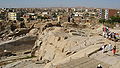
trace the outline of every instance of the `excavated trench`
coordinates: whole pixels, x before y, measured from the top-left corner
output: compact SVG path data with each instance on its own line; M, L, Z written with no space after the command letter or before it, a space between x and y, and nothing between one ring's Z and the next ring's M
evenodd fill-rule
M26 36L19 38L15 40L12 40L0 43L0 53L1 53L5 50L9 51L10 52L19 52L29 50L33 48L31 47L33 47L35 42L37 38L36 36Z

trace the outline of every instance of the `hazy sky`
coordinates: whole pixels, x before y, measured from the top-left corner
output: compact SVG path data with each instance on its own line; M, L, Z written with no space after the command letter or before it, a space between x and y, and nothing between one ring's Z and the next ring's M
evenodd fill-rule
M120 0L0 0L0 7L9 8L30 8L37 7L35 8L44 7L71 7L80 6L91 7L106 8L120 8Z

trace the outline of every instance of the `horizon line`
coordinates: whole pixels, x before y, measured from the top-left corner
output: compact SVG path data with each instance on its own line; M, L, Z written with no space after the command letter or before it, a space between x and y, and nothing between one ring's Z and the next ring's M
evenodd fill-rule
M120 9L120 8L109 8L105 7L107 8L99 7L92 7L80 6L70 6L72 7L68 6L69 7L63 6L58 6L56 7L53 6L49 7L0 7L1 8L96 8L100 9L98 8L107 9Z

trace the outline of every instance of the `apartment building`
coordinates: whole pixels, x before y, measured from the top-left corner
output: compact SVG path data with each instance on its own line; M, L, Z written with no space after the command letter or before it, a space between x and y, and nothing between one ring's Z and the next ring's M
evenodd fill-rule
M100 17L100 18L108 20L109 18L118 14L119 14L120 10L114 9L100 9L100 15L99 13Z
M8 19L13 21L16 20L17 20L17 13L15 12L8 12Z

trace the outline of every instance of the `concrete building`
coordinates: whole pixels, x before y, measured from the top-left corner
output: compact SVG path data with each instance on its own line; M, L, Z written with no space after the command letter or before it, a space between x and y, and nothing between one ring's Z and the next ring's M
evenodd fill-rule
M0 20L6 20L6 14L7 16L6 12L0 12Z
M109 18L116 15L117 13L118 15L120 10L114 9L100 9L99 13L100 17L100 18L108 20Z
M107 9L105 9L105 19L108 20L109 16L109 10Z
M104 18L102 17L103 15L103 9L99 9L99 18Z
M109 9L109 17L114 16L117 14L118 14L119 10L111 9Z
M48 15L50 13L46 12L42 12L42 16Z
M73 12L74 16L83 16L84 13L79 12L75 12L74 14Z
M17 13L15 12L9 12L8 15L8 19L13 21L16 20L17 20Z
M36 14L34 13L26 13L28 14L24 14L23 17L24 18L32 20L36 20L37 18Z

